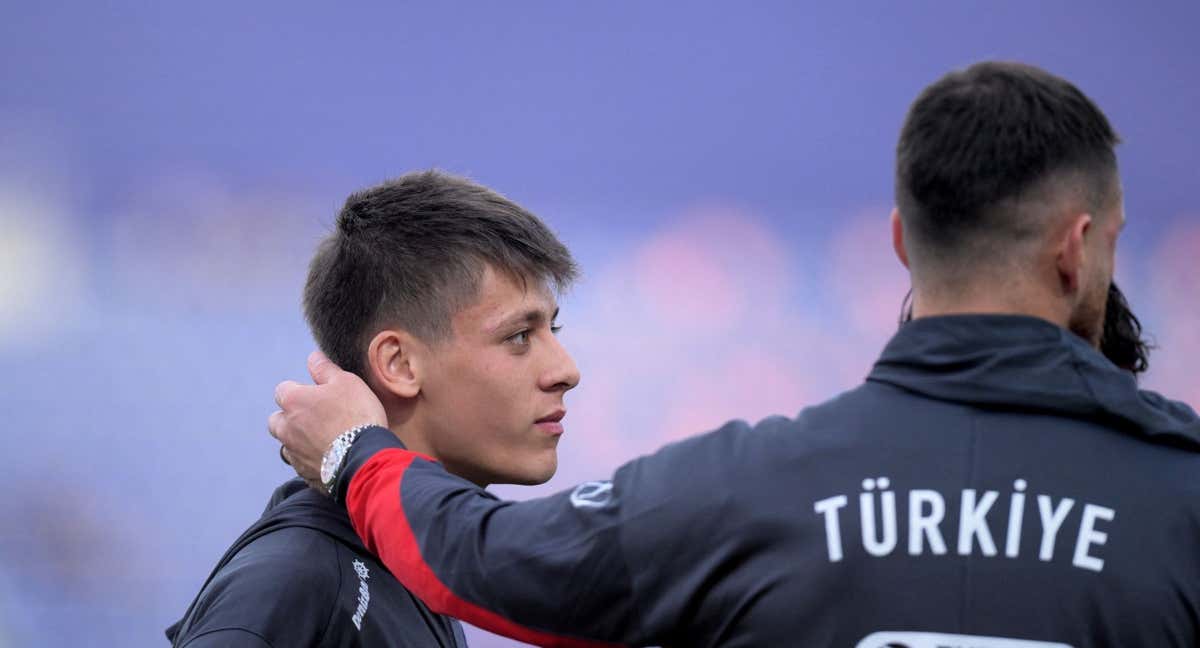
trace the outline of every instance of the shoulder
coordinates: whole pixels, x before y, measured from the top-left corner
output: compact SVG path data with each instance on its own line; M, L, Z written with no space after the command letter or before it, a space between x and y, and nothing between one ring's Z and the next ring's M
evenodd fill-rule
M191 635L179 648L275 648L271 643L261 636L253 632L238 628L224 628Z
M182 643L215 631L238 630L263 638L272 645L315 644L323 634L337 598L340 582L337 550L334 541L319 531L301 527L288 527L271 532L252 541L223 566L200 594L195 614Z
M304 527L289 527L270 532L254 540L241 550L218 573L213 583L242 590L259 591L293 597L312 598L312 591L319 586L322 591L337 586L339 578L338 559L335 541L320 531Z

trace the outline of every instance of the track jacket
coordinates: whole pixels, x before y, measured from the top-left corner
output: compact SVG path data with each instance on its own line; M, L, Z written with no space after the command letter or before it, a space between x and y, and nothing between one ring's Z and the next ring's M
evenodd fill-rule
M1144 390L1081 339L1054 324L1023 316L970 316L923 318L902 326L862 385L791 419L775 416L752 426L738 421L627 463L608 481L591 482L544 499L503 502L404 447L385 429L368 429L353 446L339 496L367 547L431 609L528 642L557 646L640 645L687 646L816 646L1000 648L1200 645L1200 421L1190 407Z
M181 648L240 647L249 648L342 647L379 646L421 648L432 647L462 648L466 646L460 625L452 619L432 613L387 572L362 546L343 510L296 478L278 487L261 519L248 529L226 552L181 620L166 631L172 645Z

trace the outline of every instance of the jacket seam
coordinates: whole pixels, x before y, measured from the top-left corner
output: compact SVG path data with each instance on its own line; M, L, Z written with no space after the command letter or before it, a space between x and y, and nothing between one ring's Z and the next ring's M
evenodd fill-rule
M338 610L341 598L343 585L343 570L341 553L338 544L330 538L326 537L326 539L332 546L337 567L335 571L337 578L337 586L335 589L329 614L316 644L320 645L324 644L326 636L333 625L335 616Z
M180 648L185 648L199 639L209 634L231 630L241 631L256 637L271 648L274 648L274 644L261 634L244 626L231 625L207 630L189 639L186 644L181 644Z
M960 632L966 632L969 603L973 593L971 587L971 580L973 565L973 551L969 551L964 558L961 584L962 592L959 609L958 628ZM978 466L978 426L979 412L970 411L970 435L968 441L968 459L967 480L963 487L969 487L974 483ZM962 522L961 517L963 512L960 506L959 517L959 525L961 530Z

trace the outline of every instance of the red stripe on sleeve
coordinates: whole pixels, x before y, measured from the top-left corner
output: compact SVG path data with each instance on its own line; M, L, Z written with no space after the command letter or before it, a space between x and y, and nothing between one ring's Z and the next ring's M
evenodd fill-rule
M402 506L401 491L403 475L416 457L428 458L413 452L396 448L380 450L359 468L354 476L347 492L347 507L353 526L370 551L376 554L401 583L435 612L456 617L486 630L536 645L558 648L610 648L616 645L549 634L522 626L498 614L458 597L442 582L422 557L419 545Z

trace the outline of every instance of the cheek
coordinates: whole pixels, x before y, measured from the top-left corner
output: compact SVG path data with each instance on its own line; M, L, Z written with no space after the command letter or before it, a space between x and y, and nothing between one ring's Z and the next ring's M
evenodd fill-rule
M462 375L452 384L439 385L454 397L437 403L441 414L438 425L439 449L444 455L500 475L522 476L520 484L529 481L531 472L541 472L546 469L537 467L548 463L552 473L555 460L552 440L534 429L533 422L538 415L535 386L524 376L511 375L516 372L494 372L486 375L480 372L473 375Z
M491 357L490 353L481 353L462 358L437 377L438 407L448 419L453 419L478 425L479 421L489 421L501 425L506 416L516 405L514 395L516 380L503 362Z
M437 412L436 443L439 455L479 474L485 474L498 483L535 484L547 481L557 469L557 439L536 428L532 421L548 412L554 403L537 386L537 358L507 355L503 350L487 348L459 355L443 366L435 385L430 385L430 394L436 389L437 402L429 402Z

